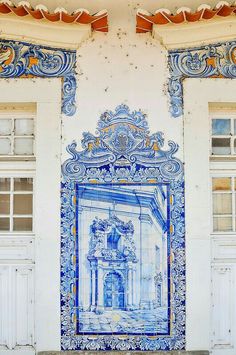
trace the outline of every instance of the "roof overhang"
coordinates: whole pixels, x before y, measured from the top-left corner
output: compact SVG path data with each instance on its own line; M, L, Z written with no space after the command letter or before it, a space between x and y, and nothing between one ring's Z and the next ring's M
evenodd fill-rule
M231 16L226 18L218 18L214 20L208 21L202 21L191 23L187 22L180 24L169 24L162 26L154 24L152 29L152 33L153 37L159 40L167 49L184 48L194 47L219 42L232 40L236 39L236 16Z
M152 33L153 37L158 39L167 49L184 48L192 47L224 41L233 40L236 38L236 3L233 5L229 5L228 1L219 1L214 8L206 4L200 5L196 10L192 11L190 8L184 7L179 8L174 14L168 9L159 9L152 14L142 9L137 10L136 23L136 33L144 33L148 32Z
M59 48L68 49L77 49L81 43L85 40L90 37L91 33L91 27L89 24L85 25L76 24L56 23L51 23L46 20L35 21L35 20L28 18L18 18L13 15L2 15L0 18L0 38L20 41L31 42L35 44L45 45Z
M85 9L78 9L70 14L63 8L56 8L54 12L50 12L44 5L38 5L34 8L26 1L22 1L16 6L9 0L0 0L0 39L7 39L31 42L35 44L39 44L66 49L77 49L82 42L91 36L92 31L108 32L107 12L106 9L92 15Z

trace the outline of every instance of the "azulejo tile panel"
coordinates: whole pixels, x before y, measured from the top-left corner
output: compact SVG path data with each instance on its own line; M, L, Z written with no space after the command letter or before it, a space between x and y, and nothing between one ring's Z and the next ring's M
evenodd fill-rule
M170 105L170 111L173 117L180 117L183 113L183 80L186 78L229 78L233 79L236 78L236 63L235 59L236 51L236 41L231 41L233 42L220 43L203 46L195 48L169 51L168 61L170 73L169 85Z
M76 84L75 70L76 62L76 52L67 50L56 49L20 42L1 40L0 43L0 78L38 77L44 78L61 77L62 79L62 112L69 116L73 116L76 110L75 104Z
M163 134L159 132L150 134L146 117L141 111L131 112L127 106L119 105L114 112L107 111L101 116L98 122L96 135L89 132L83 133L82 150L78 151L75 141L66 148L71 157L62 165L61 248L61 345L63 350L180 350L185 348L185 251L184 228L184 187L183 164L174 156L179 146L173 141L168 142L169 149L165 150Z

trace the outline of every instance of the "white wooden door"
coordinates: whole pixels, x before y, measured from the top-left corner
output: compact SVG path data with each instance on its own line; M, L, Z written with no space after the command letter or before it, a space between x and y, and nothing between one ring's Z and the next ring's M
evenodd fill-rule
M25 349L25 354L29 354L34 353L34 265L30 259L33 247L30 238L19 237L18 238L0 238L0 354L10 354L11 350L16 353Z
M33 276L34 274L33 265L13 264L9 265L0 264L0 355L5 350L19 349L23 346L32 347L34 346L34 293Z
M33 310L32 312L33 304L33 271L32 266L14 265L0 265L0 297L1 301L0 306L0 325L1 323L0 343L9 349L13 349L18 346L27 345L33 345Z
M212 250L216 252L212 267L212 325L211 350L213 355L236 355L236 263L234 257L236 258L236 252L234 256L236 250L234 241L226 240L217 241L215 240L216 247Z

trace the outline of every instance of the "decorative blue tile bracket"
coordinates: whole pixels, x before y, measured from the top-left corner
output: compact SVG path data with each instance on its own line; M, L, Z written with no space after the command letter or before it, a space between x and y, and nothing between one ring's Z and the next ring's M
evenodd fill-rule
M170 73L169 85L168 89L170 97L170 110L172 117L180 117L183 113L183 80L186 78L228 78L232 79L236 78L236 41L221 43L204 46L196 48L169 51L168 61Z
M183 164L175 155L179 146L173 141L168 141L168 149L164 150L164 138L161 132L150 134L146 117L141 111L132 111L125 105L119 105L114 112L108 110L102 114L98 122L96 134L85 132L81 141L82 149L78 151L76 141L72 142L67 148L70 157L62 164L61 207L61 346L63 350L116 350L120 351L137 350L146 351L169 350L180 350L185 348L185 226L184 203L184 179ZM80 309L78 302L78 283L87 281L81 276L79 266L80 244L84 237L79 230L79 214L83 212L79 205L79 195L92 199L92 195L102 188L102 201L119 199L122 186L124 192L124 183L129 190L124 193L132 192L131 186L144 185L168 186L168 211L167 228L169 250L168 263L168 279L171 284L168 293L168 318L170 332L165 335L161 334L150 335L148 330L136 335L128 329L124 334L105 334L95 329L90 334L78 331L78 313ZM137 195L129 196L129 203L137 203ZM87 228L84 224L84 231L89 230L89 222L86 218ZM115 217L110 216L108 223ZM122 223L119 219L118 224Z
M30 77L51 78L58 77L62 78L62 113L68 116L74 115L76 108L75 104L76 84L75 70L76 64L76 51L71 51L51 48L20 42L1 40L0 43L0 78L11 78Z

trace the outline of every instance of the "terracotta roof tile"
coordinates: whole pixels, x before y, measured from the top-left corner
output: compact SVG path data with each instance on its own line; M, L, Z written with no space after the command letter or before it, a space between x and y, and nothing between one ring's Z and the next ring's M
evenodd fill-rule
M236 14L236 5L229 5L229 3L225 1L220 1L213 9L209 5L205 4L200 5L197 10L193 12L188 8L179 8L174 15L167 9L161 9L157 10L154 14L148 13L144 10L138 10L136 17L136 32L139 33L151 32L152 30L153 24L158 25L164 25L169 23L176 24L180 24L186 22L194 22L202 20L209 20L217 16L224 17Z
M38 5L34 8L26 1L22 1L16 6L8 0L0 0L0 14L7 14L12 13L19 17L30 16L36 20L46 19L51 22L60 22L68 23L91 24L91 29L95 31L108 32L108 15L106 9L92 15L90 15L88 11L84 9L79 9L70 14L63 8L57 8L54 12L50 12L44 5Z

